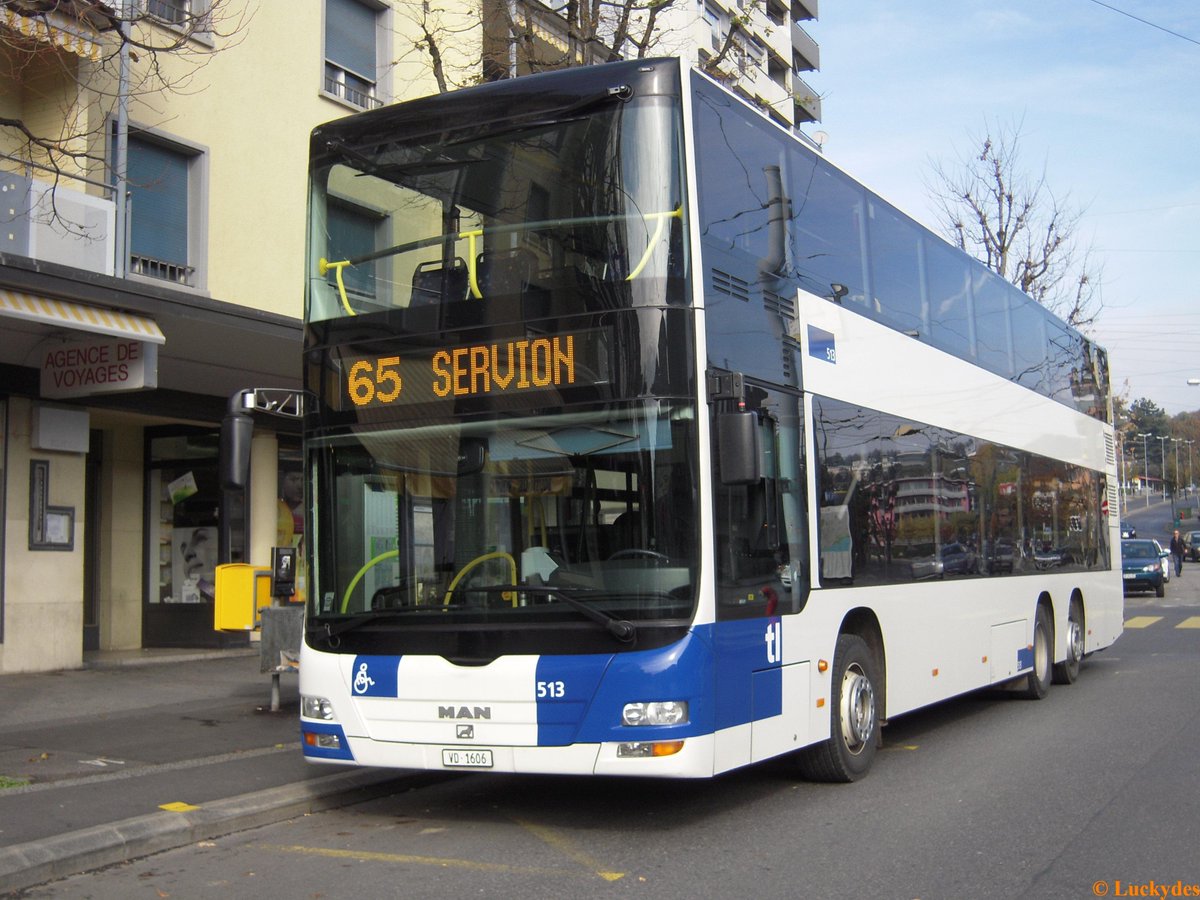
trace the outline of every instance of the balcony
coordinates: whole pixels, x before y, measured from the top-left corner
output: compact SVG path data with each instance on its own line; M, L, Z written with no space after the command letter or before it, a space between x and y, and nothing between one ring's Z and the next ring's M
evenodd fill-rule
M379 108L384 105L382 101L366 91L347 84L345 80L331 74L327 73L325 79L325 92L344 101L349 104L364 110Z
M801 27L794 21L791 26L791 47L793 54L794 66L797 71L814 71L820 68L819 46L813 38Z
M792 44L790 32L786 22L777 20L770 12L753 7L750 12L749 33L766 47L768 51L785 61L792 59Z
M816 91L800 78L793 74L792 81L792 90L795 112L795 120L796 125L808 122L819 122L821 118L821 100Z
M4 199L0 222L0 251L106 275L114 275L115 206L112 201L71 188L62 183L57 186L12 172L0 172L0 192Z
M814 20L818 18L818 0L792 0L791 7L791 12L793 20Z
M131 253L130 259L129 274L141 276L188 286L194 285L195 267L189 265L159 260Z

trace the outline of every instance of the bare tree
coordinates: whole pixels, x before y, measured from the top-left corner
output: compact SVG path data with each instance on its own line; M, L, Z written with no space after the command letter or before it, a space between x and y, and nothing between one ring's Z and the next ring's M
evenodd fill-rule
M1086 327L1094 322L1101 309L1101 269L1090 247L1080 245L1078 235L1082 212L1067 196L1057 197L1047 182L1045 169L1033 176L1024 170L1020 154L1022 134L1020 124L1009 127L994 125L973 141L977 150L951 168L939 161L931 163L932 177L928 187L937 204L940 222L948 239L1076 327Z
M630 58L643 58L652 54L661 37L661 16L678 0L567 0L554 4L553 10L539 3L484 0L485 33L501 48L507 51L502 58L511 62L509 74L520 74Z
M689 38L677 30L690 28L695 14L691 5L675 0L481 0L476 5L445 0L410 0L397 4L396 11L408 23L398 31L398 62L409 64L418 59L442 92L482 81L576 66L676 52ZM732 84L739 79L753 11L763 8L763 0L749 0L731 17L719 47L699 64L701 69L718 80ZM471 44L468 34L478 29L481 53L470 61L461 48Z
M0 148L7 163L33 168L57 186L63 178L77 178L97 184L113 184L107 160L107 130L119 101L149 103L156 94L188 92L193 75L213 54L230 48L247 23L248 13L230 9L233 0L217 0L195 5L169 0L142 3L119 0L0 0L0 85L23 99L12 114L0 116ZM75 232L74 223L64 220L55 206L50 213L60 225Z

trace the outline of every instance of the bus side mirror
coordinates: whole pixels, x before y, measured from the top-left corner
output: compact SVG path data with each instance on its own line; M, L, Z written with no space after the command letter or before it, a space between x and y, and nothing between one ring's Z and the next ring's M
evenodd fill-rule
M458 449L457 476L463 476L477 474L483 470L487 461L487 443L485 439L479 438L462 438Z
M220 477L222 490L235 491L244 489L248 484L251 447L254 424L253 418L248 414L232 412L224 416L220 435L219 458Z
M757 483L762 477L760 462L761 458L757 415L752 412L722 412L716 416L718 462L721 482L725 485L745 485Z

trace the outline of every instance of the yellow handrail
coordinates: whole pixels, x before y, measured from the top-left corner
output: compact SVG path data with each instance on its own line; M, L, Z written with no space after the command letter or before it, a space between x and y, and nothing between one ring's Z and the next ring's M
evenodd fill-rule
M322 257L319 261L319 273L323 278L331 268L335 271L336 281L342 305L350 316L358 315L350 306L343 280L342 270L353 263L349 260L330 262Z
M467 563L454 577L450 583L444 596L443 605L449 605L454 590L463 577L473 568L479 564L492 559L502 558L507 560L510 566L510 570L513 586L516 587L518 577L516 562L512 555L502 551L497 551L479 556ZM515 592L506 592L501 596L516 607L517 597Z
M638 277L648 264L654 249L661 237L668 218L682 218L682 206L667 212L656 212L644 214L643 219L647 221L656 220L657 224L653 235L647 245L646 249L638 263L625 280L631 281Z
M378 555L364 564L351 580L344 594L340 612L345 613L347 610L351 594L358 583L369 569L380 562L388 558L399 556L399 549L394 549Z
M477 299L483 299L478 282L477 259L477 238L483 236L485 230L481 228L460 233L459 237L468 239L468 248L467 261L470 292Z

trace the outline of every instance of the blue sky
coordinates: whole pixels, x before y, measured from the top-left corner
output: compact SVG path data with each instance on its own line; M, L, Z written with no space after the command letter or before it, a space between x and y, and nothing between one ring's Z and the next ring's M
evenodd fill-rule
M1170 414L1200 409L1200 387L1186 386L1188 377L1200 377L1200 3L1192 0L924 0L822 0L819 20L807 26L821 47L821 69L806 79L822 97L823 121L804 130L826 132L825 154L835 163L934 230L939 230L927 186L935 158L951 168L991 123L1020 124L1023 167L1036 175L1045 167L1047 186L1085 210L1078 235L1103 265L1103 310L1092 333L1110 352L1115 390L1132 400L1147 396ZM1144 24L1111 7L1161 27Z

